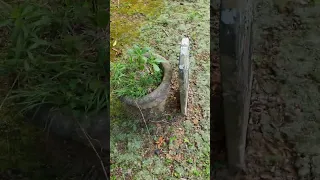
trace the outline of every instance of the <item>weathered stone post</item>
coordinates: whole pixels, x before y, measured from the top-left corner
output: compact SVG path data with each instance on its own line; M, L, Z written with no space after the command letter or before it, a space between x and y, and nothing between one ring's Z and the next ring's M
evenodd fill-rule
M252 34L253 4L253 0L221 0L220 17L220 51L221 79L222 83L225 124L229 170L232 172L237 172L245 169L245 159L246 137L250 103L252 78L251 54L252 52Z
M183 38L181 44L181 49L179 63L179 77L180 95L180 99L181 111L183 115L187 115L187 107L188 99L189 79L189 63L190 65L189 58L189 39L187 38Z

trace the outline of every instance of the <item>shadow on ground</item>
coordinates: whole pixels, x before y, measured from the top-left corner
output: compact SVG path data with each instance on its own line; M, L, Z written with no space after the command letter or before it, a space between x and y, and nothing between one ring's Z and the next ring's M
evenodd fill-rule
M0 144L0 179L4 180L21 179L29 180L54 179L63 179L67 180L76 179L84 179L88 180L93 179L102 180L106 179L99 159L92 149L81 144L79 144L71 140L62 139L50 133L43 132L43 131L21 121L21 119L14 120L9 116L2 116L0 124L0 135L1 139ZM106 152L102 152L98 150L102 159L103 159ZM107 161L105 161L105 166L107 166Z

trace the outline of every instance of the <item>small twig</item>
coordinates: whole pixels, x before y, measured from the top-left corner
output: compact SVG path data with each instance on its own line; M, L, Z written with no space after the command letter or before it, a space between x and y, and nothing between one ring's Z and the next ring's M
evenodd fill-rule
M120 53L120 51L114 48L111 49L118 53Z
M116 56L117 56L122 54L121 50L118 50L114 48L111 49L114 50L116 52Z
M107 173L105 169L104 163L103 162L99 154L92 143L89 137L88 136L88 135L85 131L80 124L78 120L75 121L78 123L78 124L80 128L84 134L86 138L90 144L90 145L94 151L97 157L99 158L100 162L101 165L105 176L107 180L109 180Z
M136 101L135 102L141 114L146 127L149 134L151 139L152 139L151 136L152 137L148 127L145 119L140 107Z
M169 37L168 33L163 29L162 29L166 35L168 37Z
M118 0L117 3L118 3L117 6L119 9L120 5L120 0Z
M172 124L170 122L163 120L159 120L161 121L149 121L151 122L156 123L165 122L163 123Z
M6 95L2 102L1 101L0 110L1 110L4 104L4 103L8 97L16 83L19 78L20 74L18 74L14 81L14 82L11 87L9 91Z

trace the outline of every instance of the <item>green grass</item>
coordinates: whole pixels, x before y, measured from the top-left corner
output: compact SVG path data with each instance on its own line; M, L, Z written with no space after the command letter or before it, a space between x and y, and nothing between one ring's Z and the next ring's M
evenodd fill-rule
M182 137L170 137L170 141L169 145L163 145L162 150L163 152L158 156L154 154L155 146L153 143L155 141L150 141L150 137L145 128L136 127L136 120L132 120L131 122L117 124L117 127L112 128L111 145L111 158L114 163L111 167L112 176L115 178L129 177L135 179L147 179L151 177L158 179L176 179L189 177L195 179L207 179L210 173L209 152L210 154L209 142L203 141L199 135L194 136L190 133L186 134ZM151 134L153 138L157 139L158 136L155 134L155 130L151 130ZM182 149L176 145L181 139L183 143L180 146L186 147ZM180 159L173 159L181 156L183 157ZM183 141L183 139L188 139L188 141ZM202 144L199 147L195 145ZM193 128L191 126L190 132ZM129 175L128 172L132 172Z
M55 150L48 151L45 147L45 138L48 134L38 129L32 128L21 121L25 120L20 115L35 109L44 103L56 108L60 108L66 112L78 115L84 113L91 114L107 107L108 103L107 74L108 70L109 51L108 32L106 28L109 22L107 10L108 2L101 0L85 0L81 1L63 0L51 1L45 0L11 1L0 1L0 31L2 35L0 39L1 44L0 59L0 148L0 176L8 170L17 169L23 173L25 177L33 179L50 179L64 175L65 167L64 158L54 158ZM98 3L93 7L92 2Z
M172 120L177 118L177 114L169 114L165 120L173 124L167 125L164 123L159 127L152 123L147 124L150 131L150 136L147 130L141 119L136 119L121 115L116 116L110 121L114 122L111 127L111 157L112 161L111 176L114 179L158 179L171 180L184 178L191 179L209 179L210 171L209 155L210 153L210 143L209 106L208 98L209 84L209 56L204 56L208 59L191 57L192 63L192 68L191 77L197 81L197 85L190 86L195 92L195 101L194 105L200 105L205 112L203 117L198 117L200 127L196 127L193 122L189 120L179 119L177 123L172 123ZM148 20L141 29L138 41L145 45L152 47L158 54L167 58L176 70L178 69L176 61L180 50L179 44L185 35L194 35L192 42L197 43L197 47L192 50L194 56L205 54L209 54L209 7L209 1L200 1L196 3L192 3L184 2L183 7L179 2L165 1L162 14L156 19ZM169 140L160 147L162 152L158 155L155 154L156 147L155 143L161 136ZM189 114L192 116L198 114L198 110L194 110ZM124 112L119 107L118 111L114 110L115 114ZM138 125L143 123L143 127Z
M106 28L108 24L108 13L104 7L107 7L106 3L98 5L98 9L93 8L90 1L59 1L54 4L42 3L35 1L30 1L19 4L15 3L9 3L11 7L6 13L3 12L0 17L0 28L5 31L10 32L6 48L2 55L0 63L0 76L11 79L12 88L6 101L12 102L21 109L22 113L34 109L43 104L48 104L53 107L77 114L81 112L91 113L106 108L109 91L106 87L107 72L105 65L108 59L108 54L109 42L107 42L107 37Z
M157 58L150 49L151 48L146 47L142 48L134 44L133 48L128 50L128 57L126 55L122 61L111 62L111 85L112 93L119 97L124 96L132 97L137 98L142 97L150 93L158 87L162 81L163 73L159 66L161 62L164 62L164 60ZM151 56L149 57L146 56L147 52Z

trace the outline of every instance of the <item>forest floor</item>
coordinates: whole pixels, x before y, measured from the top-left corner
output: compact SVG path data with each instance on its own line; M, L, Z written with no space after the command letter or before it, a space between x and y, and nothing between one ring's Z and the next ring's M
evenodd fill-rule
M319 60L320 40L320 30L319 26L320 6L319 2L303 1L277 1L267 0L265 1L257 1L254 22L254 52L253 56L254 66L254 76L251 103L251 116L249 121L246 154L247 171L241 179L256 180L260 179L287 180L320 180L320 145L319 141L320 137L320 64ZM217 179L223 179L225 175L225 167L214 169L213 176ZM226 154L222 151L216 155L223 162Z
M143 179L147 180L152 179L209 179L210 171L210 163L209 159L210 147L210 104L209 100L210 88L210 84L209 80L210 74L210 56L209 37L210 33L209 22L209 0L195 1L197 2L179 1L166 1L159 16L151 20L147 20L141 27L138 39L140 44L148 46L154 49L159 54L169 60L173 67L174 71L171 86L170 95L168 99L163 119L152 121L145 126L142 118L138 119L131 119L127 117L113 116L111 120L111 179ZM177 79L178 67L178 59L180 51L180 44L183 37L189 37L191 42L191 70L188 115L185 117L180 114L178 78ZM150 134L146 131L148 126ZM113 105L111 102L111 109Z

